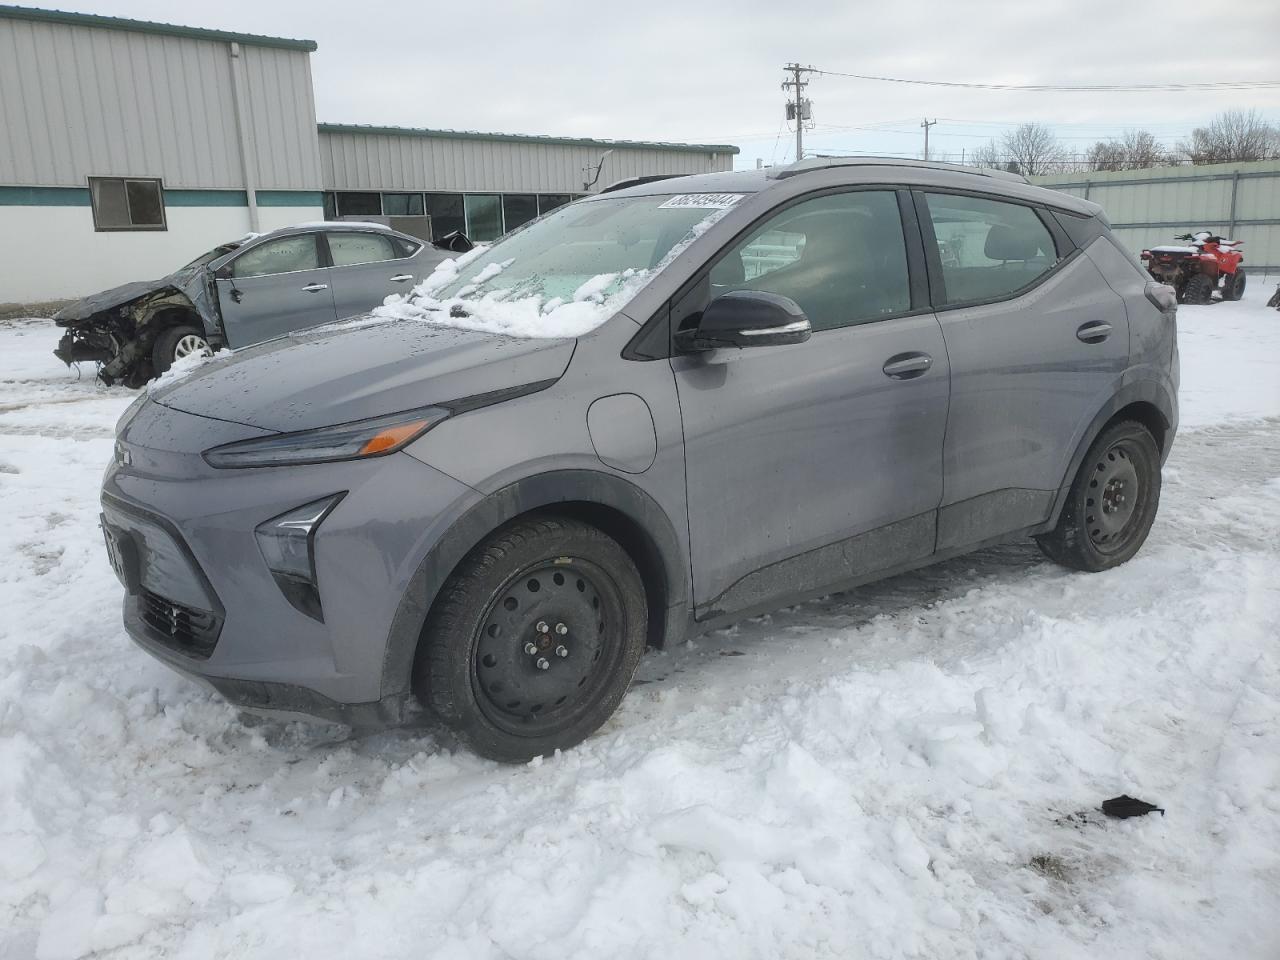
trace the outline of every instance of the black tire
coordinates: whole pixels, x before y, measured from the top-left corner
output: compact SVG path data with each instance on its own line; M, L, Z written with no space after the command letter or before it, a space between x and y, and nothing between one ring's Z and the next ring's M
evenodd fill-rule
M1205 274L1200 273L1192 276L1188 279L1183 291L1183 303L1201 305L1210 303L1215 282Z
M1239 301L1243 297L1246 287L1247 279L1243 268L1238 268L1234 274L1228 274L1224 276L1223 295L1224 300Z
M414 694L479 755L505 762L521 762L578 744L612 716L630 684L646 645L647 612L643 584L635 564L619 544L596 528L568 517L544 516L515 521L495 533L465 558L442 589L427 619L414 667Z
M1121 421L1105 429L1090 447L1076 474L1055 530L1036 538L1043 552L1058 563L1077 570L1096 572L1115 567L1131 559L1145 542L1157 512L1161 487L1160 451L1149 429L1135 421Z
M175 360L189 352L188 346L192 343L193 338L199 340L206 352L209 348L205 334L199 327L189 324L182 324L177 326L169 327L161 331L154 341L152 352L152 364L156 376L161 375L171 367Z

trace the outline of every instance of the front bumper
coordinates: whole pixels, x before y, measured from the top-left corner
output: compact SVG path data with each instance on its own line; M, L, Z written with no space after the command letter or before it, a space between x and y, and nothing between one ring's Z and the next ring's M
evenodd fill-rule
M357 725L403 721L406 678L384 678L384 658L393 620L415 569L452 519L479 496L468 487L405 454L323 465L215 471L199 457L202 449L266 433L250 427L194 416L148 401L125 427L103 483L103 521L107 531L124 532L137 553L137 574L125 576L124 625L137 644L178 671L203 681L237 705L258 711L319 716ZM317 583L325 618L322 623L298 611L282 594L259 551L253 530L261 523L299 505L339 492L348 494L316 530L315 549Z

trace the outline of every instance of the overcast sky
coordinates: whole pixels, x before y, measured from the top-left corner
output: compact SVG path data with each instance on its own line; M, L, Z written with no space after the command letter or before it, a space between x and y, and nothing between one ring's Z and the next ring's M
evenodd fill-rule
M794 158L794 135L783 123L782 65L793 60L834 71L951 81L1010 83L1137 83L1280 79L1280 0L1244 0L1213 4L1198 0L987 0L847 2L648 0L644 2L536 2L371 0L333 5L299 0L223 0L202 5L161 0L63 1L62 9L314 40L313 73L320 121L617 138L732 143L742 148L738 166ZM1015 123L1034 120L1050 124L1071 148L1085 150L1093 140L1141 125L1171 144L1225 108L1254 108L1280 123L1280 92L1045 93L950 90L818 76L809 87L816 127L806 134L806 149L912 155L921 150L921 118L943 118L931 131L932 150L956 157Z

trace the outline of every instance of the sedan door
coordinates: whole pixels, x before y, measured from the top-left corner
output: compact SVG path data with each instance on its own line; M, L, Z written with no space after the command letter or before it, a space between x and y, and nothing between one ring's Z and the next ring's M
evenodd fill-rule
M930 191L916 196L925 235L934 238L934 296L952 370L951 404L945 444L943 506L939 518L939 551L970 546L1037 525L1047 519L1080 435L1118 388L1130 354L1126 307L1087 255L1079 253L1047 212L1009 199Z
M371 231L327 232L323 236L328 245L332 265L331 272L336 313L340 319L367 312L381 304L388 295L395 293L407 293L416 283L415 262L411 257L421 246L388 233Z
M219 270L215 279L224 335L229 346L237 348L280 337L292 331L333 321L336 317L327 268L322 265L322 255L315 232L284 235L250 246Z
M673 304L672 327L690 327L713 297L734 289L761 290L789 297L804 310L815 332L806 343L681 354L672 359L684 428L691 554L696 604L699 618L762 607L918 561L934 552L936 513L942 494L942 451L949 387L947 354L924 288L923 252L907 195L883 189L831 194L797 202L774 214L718 259L707 275ZM905 236L899 207L910 227Z

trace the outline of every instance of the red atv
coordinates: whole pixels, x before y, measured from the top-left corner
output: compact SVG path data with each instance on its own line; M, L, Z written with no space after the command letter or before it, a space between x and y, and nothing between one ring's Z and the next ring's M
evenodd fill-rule
M1240 241L1232 241L1204 231L1194 234L1184 234L1174 238L1187 242L1187 246L1157 246L1142 251L1141 256L1153 278L1175 287L1178 302L1190 304L1206 304L1211 302L1213 290L1220 288L1223 300L1240 300L1244 293L1246 282Z

